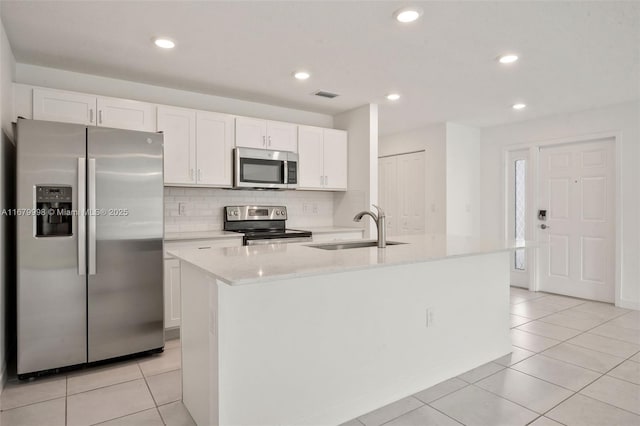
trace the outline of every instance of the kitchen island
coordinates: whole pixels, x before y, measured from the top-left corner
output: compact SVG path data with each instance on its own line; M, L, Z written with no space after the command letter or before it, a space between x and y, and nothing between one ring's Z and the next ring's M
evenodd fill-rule
M202 250L176 250L169 253L181 260L182 302L183 401L198 425L335 425L407 396L511 352L509 312L509 252L517 246L511 243L438 235L394 238L407 244L328 251L308 244L286 244Z

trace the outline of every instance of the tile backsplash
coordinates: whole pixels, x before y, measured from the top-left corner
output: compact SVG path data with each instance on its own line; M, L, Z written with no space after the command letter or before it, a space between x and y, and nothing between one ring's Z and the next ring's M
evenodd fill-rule
M249 204L266 205L283 205L287 207L288 213L287 227L294 228L329 226L333 226L334 196L332 192L308 191L266 191L232 190L213 188L194 188L164 187L165 203L165 232L190 232L220 230L223 226L223 207L229 205L245 205Z

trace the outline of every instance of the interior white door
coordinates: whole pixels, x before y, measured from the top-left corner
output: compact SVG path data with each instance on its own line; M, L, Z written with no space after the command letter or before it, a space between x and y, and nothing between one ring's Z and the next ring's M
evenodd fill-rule
M511 240L523 241L531 238L531 220L529 220L532 215L530 179L530 163L529 148L507 152L507 194L506 198L507 206L507 238ZM523 249L518 249L510 254L510 285L529 289L530 283L530 251Z
M398 187L397 189L400 194L400 199L399 224L402 234L420 234L425 232L425 164L424 151L414 153L401 155L398 156Z
M379 191L380 205L387 214L387 235L420 234L425 233L425 151L418 152L384 157L379 159Z
M397 226L397 221L398 201L399 197L398 190L397 167L397 156L379 158L379 166L378 170L379 182L379 204L385 211L386 216L387 236L399 235L399 230Z
M196 123L197 183L205 185L232 186L232 181L233 125L233 116L224 114L199 112L196 115Z
M544 148L540 148L539 209L546 210L546 220L538 220L539 239L545 243L540 248L539 276L541 290L594 300L613 302L615 297L615 250L614 246L615 232L615 164L613 139L608 139Z

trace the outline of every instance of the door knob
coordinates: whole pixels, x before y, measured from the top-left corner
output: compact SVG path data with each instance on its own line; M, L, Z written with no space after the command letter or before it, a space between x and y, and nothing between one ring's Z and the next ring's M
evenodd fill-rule
M545 224L541 224L540 227L540 228L544 230L545 229L551 228L549 226Z

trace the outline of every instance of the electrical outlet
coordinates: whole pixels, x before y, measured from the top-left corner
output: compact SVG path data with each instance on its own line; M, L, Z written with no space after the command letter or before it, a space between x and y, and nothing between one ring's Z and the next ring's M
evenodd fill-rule
M313 214L318 214L318 207L317 203L313 203L312 208Z
M180 216L184 216L186 213L186 203L179 203L178 208L179 206L179 214Z
M432 308L427 308L426 311L425 324L427 328L431 327L434 325L434 321L435 317L434 312Z

